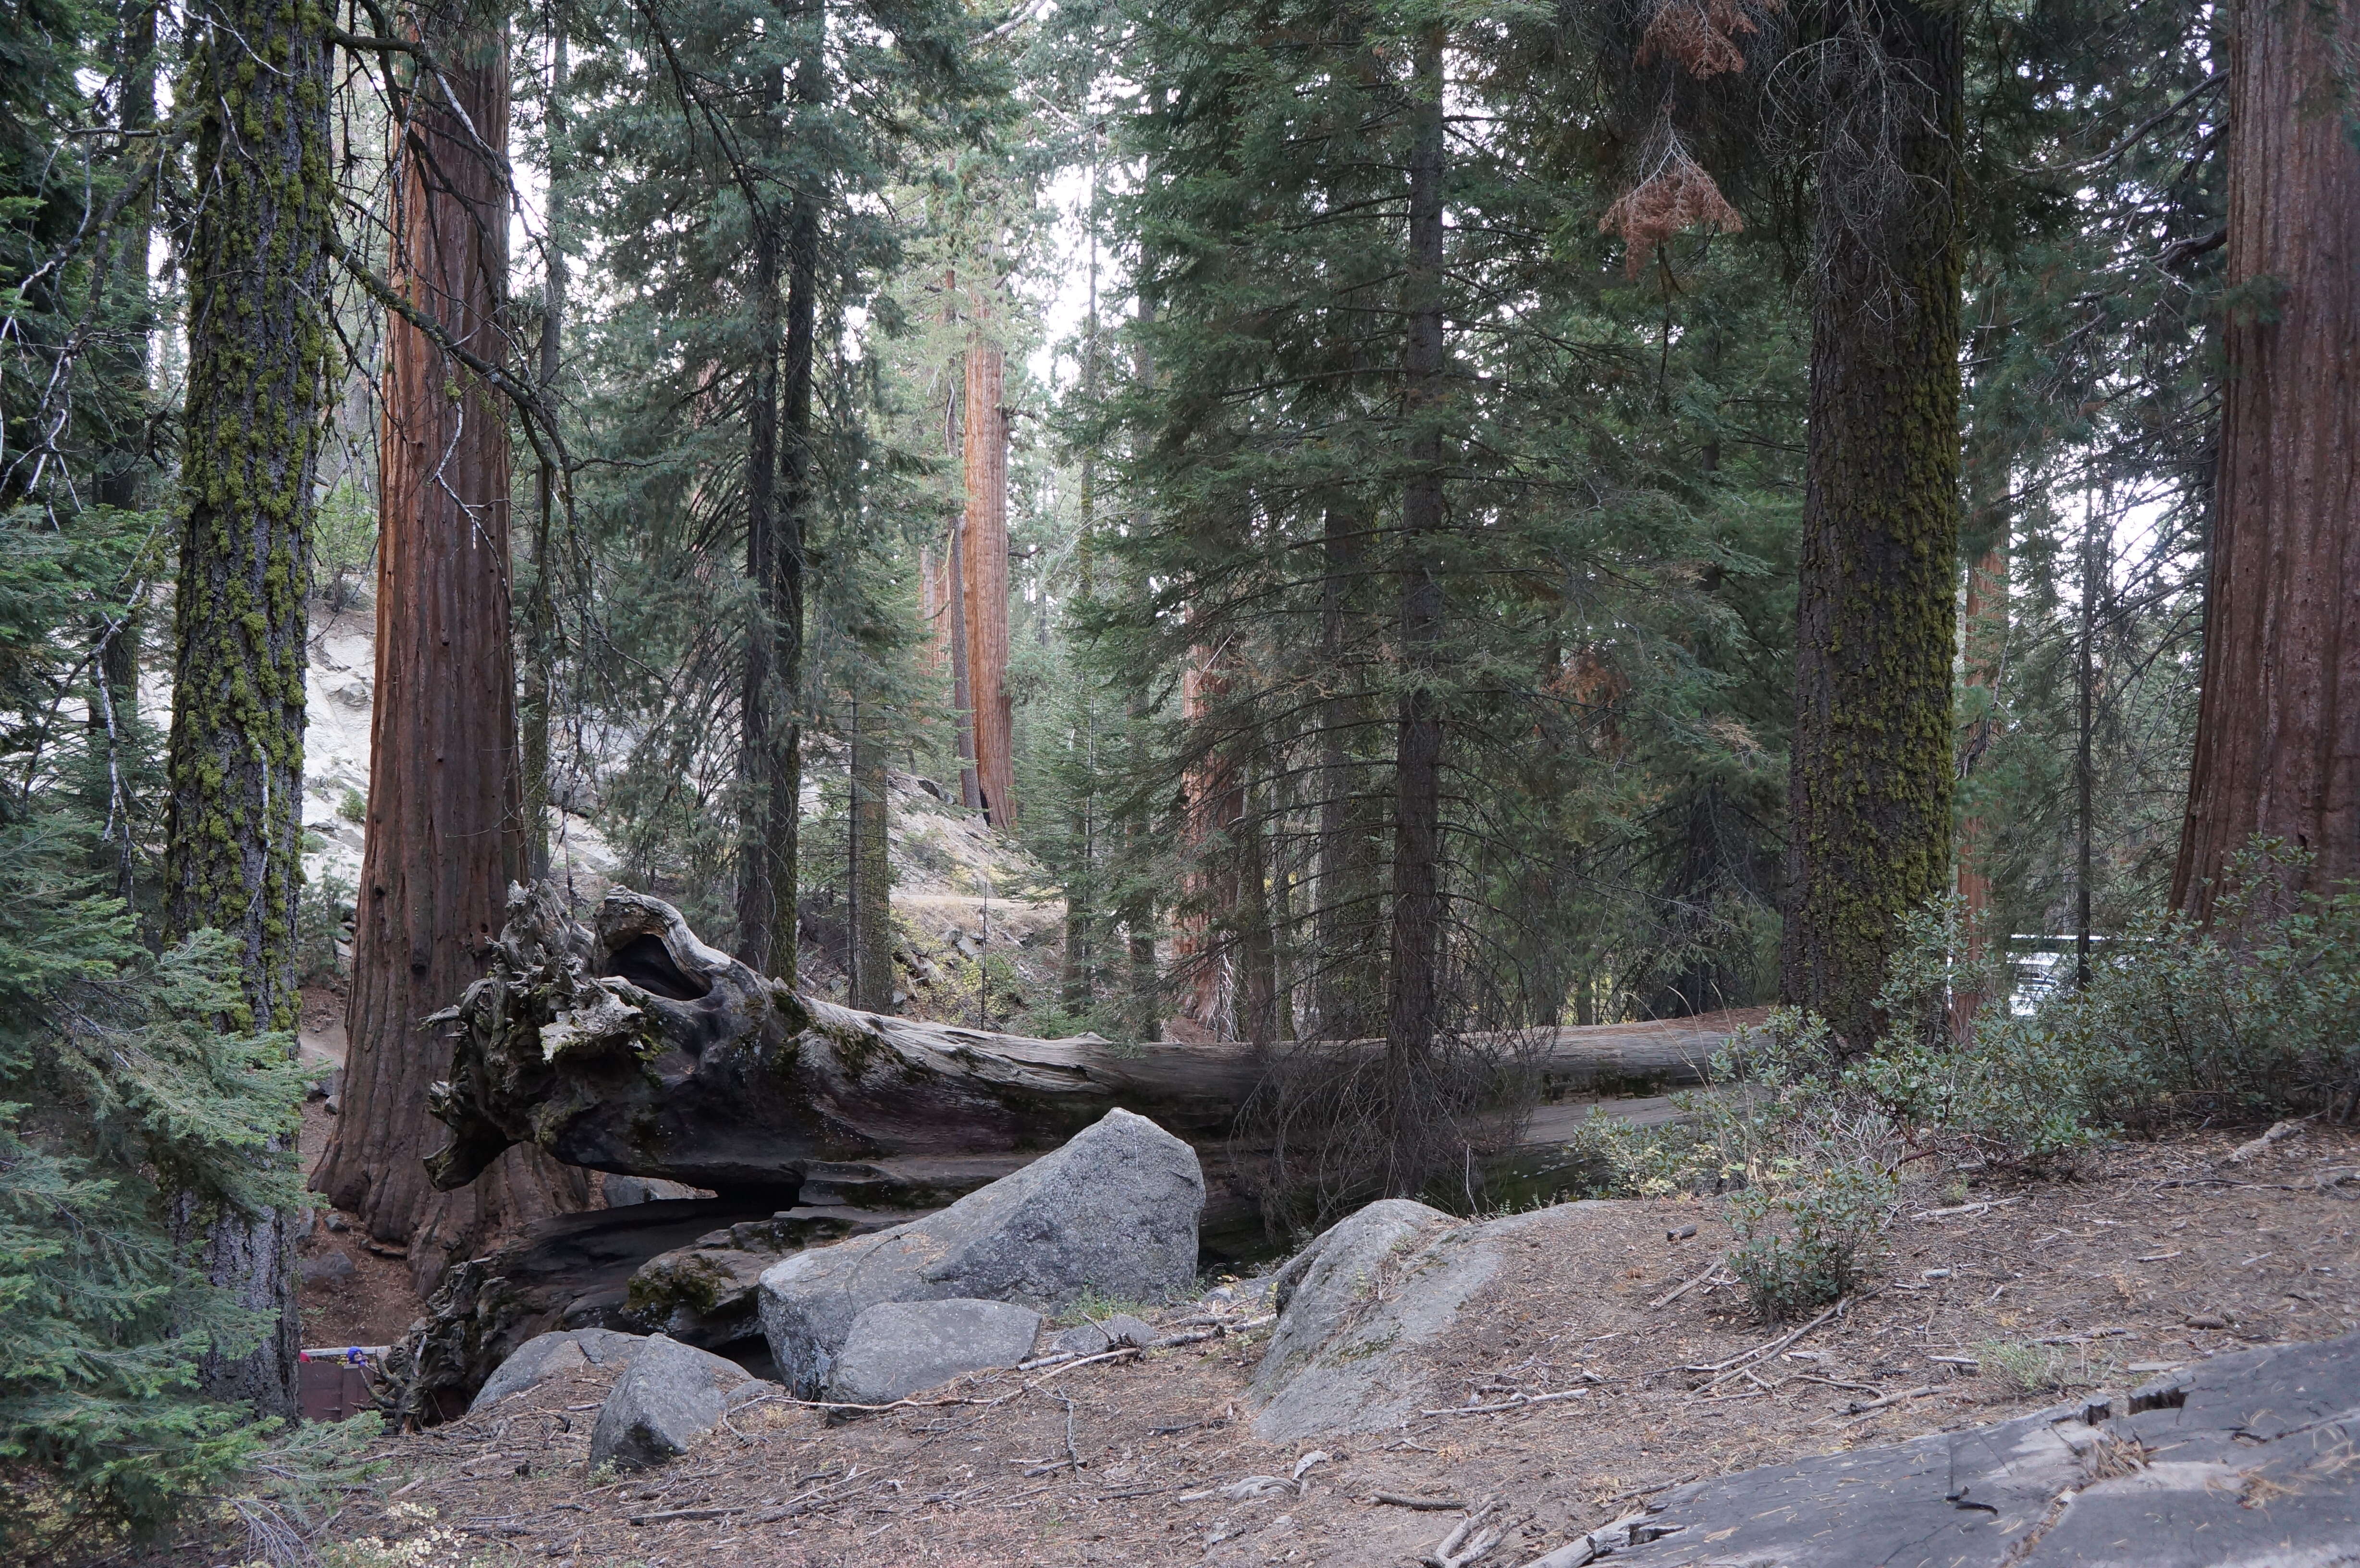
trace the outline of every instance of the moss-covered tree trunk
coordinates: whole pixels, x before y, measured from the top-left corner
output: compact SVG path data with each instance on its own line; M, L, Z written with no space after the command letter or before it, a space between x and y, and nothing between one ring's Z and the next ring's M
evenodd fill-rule
M448 1045L421 1020L452 1003L483 971L486 951L505 922L507 887L524 871L521 775L511 633L509 443L505 400L421 331L398 316L388 322L384 362L375 697L369 793L348 1010L350 1046L340 1115L318 1184L380 1241L407 1242L422 1288L492 1229L584 1205L585 1179L540 1155L508 1155L463 1192L438 1192L421 1162L443 1139L427 1107L427 1086L445 1075ZM420 32L449 86L422 78L406 126L396 126L390 279L417 310L468 351L496 364L508 359L503 313L508 225L504 156L509 107L506 30L452 3L421 13Z
M174 711L169 740L164 926L168 941L211 927L237 942L243 1006L229 1029L293 1029L298 1017L296 919L300 887L309 547L329 343L323 314L334 192L329 130L329 16L314 0L235 0L202 18L193 82L208 112L191 167L198 201L186 260L190 300L182 481L185 509L177 596ZM290 1214L205 1208L194 1194L184 1202L184 1223L203 1226L206 1274L273 1326L244 1357L208 1356L201 1373L208 1391L278 1415L294 1412L300 1331Z
M2231 59L2228 169L2226 380L2197 742L2172 896L2180 909L2209 920L2226 863L2258 833L2311 854L2308 887L2322 892L2360 875L2360 147L2354 143L2351 76L2336 82L2335 61L2360 59L2360 6L2253 0L2236 8Z
M1438 1021L1443 920L1441 786L1443 720L1435 681L1445 601L1436 548L1445 519L1439 419L1445 346L1443 316L1444 34L1438 24L1424 32L1416 55L1410 108L1415 124L1409 174L1404 397L1410 471L1403 503L1398 637L1403 670L1396 739L1393 894L1384 1085L1389 1151L1384 1184L1389 1195L1413 1196L1430 1175L1433 1056Z
M1824 147L1819 162L1807 486L1801 561L1782 990L1786 1000L1819 1010L1853 1049L1877 1033L1874 1005L1903 912L1948 888L1953 763L1952 681L1959 523L1961 235L1954 217L1961 127L1961 19L1949 5L1836 0L1817 79Z

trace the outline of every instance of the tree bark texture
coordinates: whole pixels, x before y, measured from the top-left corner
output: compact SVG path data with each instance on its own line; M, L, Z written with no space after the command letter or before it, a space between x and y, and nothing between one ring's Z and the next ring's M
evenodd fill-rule
M850 745L848 826L851 920L851 973L847 1000L856 1009L876 1013L894 1011L889 825L889 779L884 743L873 704L858 704L855 710Z
M1008 609L1007 442L1003 347L979 338L967 349L965 367L964 472L966 504L961 569L969 699L972 702L975 757L982 804L991 825L1009 829L1017 822L1012 760L1012 706L1007 685L1009 648Z
M1393 905L1384 1083L1390 1151L1384 1182L1389 1196L1414 1196L1429 1175L1426 1150L1433 1050L1437 1029L1443 916L1440 773L1444 733L1438 699L1433 690L1444 609L1442 583L1433 552L1445 521L1439 425L1444 346L1442 305L1444 133L1443 108L1444 33L1437 25L1421 38L1411 91L1416 127L1410 165L1403 408L1409 437L1410 476L1404 492L1399 616L1400 655L1404 666L1396 741Z
M1820 1012L1850 1049L1863 1049L1878 1031L1873 1007L1903 913L1949 887L1960 434L1961 233L1955 219L1961 93L1961 23L1955 9L1931 5L1839 0L1819 78L1827 149L1819 158L1807 486L1801 562L1782 990L1786 1000Z
M178 583L163 921L168 942L208 927L226 932L238 946L241 1007L223 1026L237 1032L295 1028L310 548L321 411L326 399L328 242L334 223L335 191L328 113L330 16L312 0L290 6L251 1L228 5L203 27L194 78L207 112L191 165L199 201L187 255L189 354L181 485L186 506ZM191 1204L184 1220L202 1228L207 1279L273 1324L259 1345L240 1359L208 1355L199 1375L207 1393L253 1402L264 1414L292 1415L300 1333L290 1217L274 1210L201 1212Z
M445 1048L421 1022L476 980L504 918L507 887L522 871L524 840L511 627L509 445L504 400L405 320L387 321L381 441L377 627L369 800L355 928L344 1104L317 1184L381 1242L408 1242L421 1289L492 1229L586 1204L585 1180L540 1158L511 1158L466 1192L438 1191L420 1162L438 1139L424 1092L445 1073ZM438 10L422 17L424 39L441 60L452 96L423 82L396 135L390 278L417 310L474 354L497 364L510 357L501 324L508 216L502 167L510 104L505 30Z
M490 973L438 1020L457 1026L452 1078L432 1097L452 1139L430 1162L438 1182L463 1183L515 1142L530 1142L573 1165L677 1180L726 1192L791 1192L812 1175L843 1182L886 1178L845 1168L889 1161L905 1178L918 1162L1054 1147L1117 1105L1151 1116L1179 1136L1207 1144L1224 1139L1270 1065L1250 1045L1111 1047L1091 1037L1054 1042L856 1011L802 996L700 942L671 905L618 888L606 897L590 931L571 920L557 892L546 884L515 898ZM1760 1022L1760 1012L1519 1035L1545 1094L1688 1081L1734 1031Z
M2360 149L2354 147L2348 81L2339 93L2333 60L2360 57L2360 8L2348 0L2316 5L2256 0L2236 8L2230 62L2225 400L2207 599L2202 694L2190 798L2174 877L2174 904L2200 920L2211 920L2228 860L2261 833L2315 856L2306 886L2322 893L2360 874Z
M1384 810L1367 765L1353 757L1354 741L1370 726L1370 701L1353 657L1358 590L1365 556L1367 519L1356 513L1331 507L1323 517L1322 649L1328 690L1320 713L1318 861L1313 932L1312 1024L1318 1039L1350 1039L1376 1031L1383 994L1380 862Z
M1236 1038L1236 940L1240 891L1234 843L1227 839L1244 814L1242 778L1233 746L1225 741L1211 745L1183 778L1187 859L1171 945L1174 1011L1189 1023L1220 1040ZM1200 730L1230 688L1231 681L1218 666L1222 655L1213 648L1192 646L1181 681L1183 721Z

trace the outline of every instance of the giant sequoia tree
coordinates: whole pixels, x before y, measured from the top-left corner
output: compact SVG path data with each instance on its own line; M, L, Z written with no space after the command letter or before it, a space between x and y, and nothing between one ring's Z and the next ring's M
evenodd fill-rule
M271 4L228 6L200 33L197 101L209 108L192 166L200 201L188 256L191 308L182 484L187 501L178 582L164 922L168 942L213 927L235 938L242 1003L223 1024L233 1032L292 1029L297 1016L295 919L300 888L307 607L318 434L328 372L324 297L334 204L329 130L327 16L318 5ZM202 1228L207 1277L274 1321L262 1344L241 1356L209 1357L203 1377L210 1390L291 1415L299 1336L290 1214L273 1207L247 1211L194 1195L183 1200L185 1219Z
M436 63L401 100L394 133L391 285L418 320L398 313L388 322L381 443L377 659L366 841L357 899L344 1108L318 1183L381 1240L409 1242L422 1283L492 1226L581 1205L583 1179L533 1156L513 1156L464 1192L444 1195L428 1184L421 1160L442 1141L425 1107L425 1087L445 1074L448 1049L424 1022L481 974L482 955L504 920L507 887L524 871L525 843L511 628L508 407L467 361L506 363L508 41L504 27L455 1L425 13L421 42Z
M2307 6L2254 0L2236 7L2229 66L2226 383L2206 610L2202 704L2186 820L2173 881L2174 903L2208 919L2230 859L2259 833L2313 857L2310 886L2322 891L2360 875L2360 141L2350 76L2335 65L2360 51L2360 8L2348 3Z

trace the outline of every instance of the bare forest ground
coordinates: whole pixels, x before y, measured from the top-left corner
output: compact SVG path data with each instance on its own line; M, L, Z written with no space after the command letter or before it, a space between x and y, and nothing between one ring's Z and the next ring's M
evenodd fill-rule
M1439 1408L1392 1432L1281 1446L1254 1439L1243 1397L1266 1331L1046 1374L978 1375L901 1410L843 1421L777 1399L757 1405L672 1467L624 1478L585 1473L587 1438L608 1377L585 1372L439 1430L383 1439L384 1484L335 1523L344 1562L394 1562L361 1541L399 1542L410 1564L791 1565L1187 1563L1407 1565L1448 1533L1466 1506L1498 1497L1516 1524L1490 1563L1516 1563L1681 1480L1990 1421L2055 1401L2070 1388L2132 1384L2164 1367L2258 1344L2331 1337L2360 1325L2360 1132L2319 1127L2239 1166L2222 1163L2244 1134L2203 1132L2108 1149L2076 1181L1959 1186L1939 1175L1917 1179L1864 1290L1841 1310L1741 1375L1699 1371L1793 1332L1755 1322L1713 1265L1731 1242L1721 1199L1643 1201L1560 1208L1473 1303L1427 1369ZM1569 1395L1516 1407L1516 1395Z

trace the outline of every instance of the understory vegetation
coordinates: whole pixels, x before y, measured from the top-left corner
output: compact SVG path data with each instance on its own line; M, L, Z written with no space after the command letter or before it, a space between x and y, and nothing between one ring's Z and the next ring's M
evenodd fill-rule
M1730 1192L1739 1243L1729 1262L1763 1316L1786 1318L1832 1303L1869 1276L1877 1236L1901 1203L1905 1175L1919 1198L1957 1179L2067 1178L2107 1140L2218 1120L2238 1125L2284 1116L2353 1117L2360 1083L2360 887L2289 897L2281 891L2304 858L2265 844L2240 858L2213 929L2164 912L2138 917L2092 961L2086 982L2021 998L2009 971L1949 899L1914 913L1877 1006L1889 1027L1864 1052L1841 1052L1823 1020L1783 1007L1715 1055L1704 1087L1672 1095L1682 1119L1655 1128L1596 1113L1579 1141L1602 1172L1601 1192L1633 1196Z

